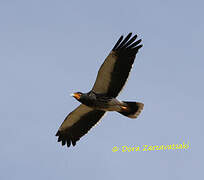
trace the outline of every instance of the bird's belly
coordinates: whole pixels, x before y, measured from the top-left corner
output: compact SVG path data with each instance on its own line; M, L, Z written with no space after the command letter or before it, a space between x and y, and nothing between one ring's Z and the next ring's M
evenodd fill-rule
M118 111L122 108L118 105L113 105L115 106L95 106L94 108L99 110L108 111Z
M121 102L115 99L114 100L106 101L100 100L102 101L98 100L94 102L93 103L90 107L91 107L98 110L109 111L120 111L121 109Z

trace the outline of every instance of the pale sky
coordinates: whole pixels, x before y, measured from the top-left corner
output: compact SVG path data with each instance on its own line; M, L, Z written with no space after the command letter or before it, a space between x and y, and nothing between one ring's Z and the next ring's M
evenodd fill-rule
M203 46L204 42L203 1L178 1L174 0L166 1L157 0L153 1L130 1L71 1L41 0L29 1L24 0L14 1L1 1L0 3L0 81L1 85L0 102L0 117L1 121L0 132L0 180L25 180L48 179L52 180L77 179L96 179L100 180L109 179L155 179L160 180L183 179L187 180L203 178L203 134L203 94L204 90L203 79L204 75ZM112 112L107 114L96 127L78 141L76 146L68 149L57 142L55 135L66 115L80 104L68 94L76 91L88 92L94 83L98 69L120 36L130 32L137 33L143 40L144 47L139 51L127 84L118 98L122 100L133 100L145 103L144 109L138 119L129 119L117 113ZM191 144L188 150L175 150L140 152L111 152L114 146L122 147L123 145L130 146L179 144L184 142Z

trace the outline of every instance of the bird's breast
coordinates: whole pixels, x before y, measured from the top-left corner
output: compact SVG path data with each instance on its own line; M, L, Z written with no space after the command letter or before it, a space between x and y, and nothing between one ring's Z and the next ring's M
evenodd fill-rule
M114 98L102 97L97 97L99 98L90 99L83 102L82 103L94 109L106 111L119 111L121 108L121 102Z

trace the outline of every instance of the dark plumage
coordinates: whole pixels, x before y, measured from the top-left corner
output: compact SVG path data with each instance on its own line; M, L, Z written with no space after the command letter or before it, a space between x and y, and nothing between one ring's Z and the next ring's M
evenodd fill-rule
M136 42L137 34L131 38L132 34L133 33L129 33L123 41L123 36L121 36L104 62L100 68L97 76L96 80L92 89L89 93L84 93L78 92L73 94L74 97L83 104L79 106L67 116L57 132L56 136L58 136L58 141L62 141L62 145L67 144L68 148L71 144L75 146L77 141L91 129L102 117L106 111L114 111L118 112L123 115L132 118L136 118L140 113L143 108L143 103L135 102L120 101L116 99L119 93L122 89L126 82L133 63L138 50L142 47L141 43L141 39Z
M105 113L105 111L94 110L91 108L85 105L82 104L79 106L66 117L65 120L58 131L56 135L56 136L60 136L58 138L58 142L62 141L62 145L64 145L67 143L68 148L71 144L71 142L74 147L77 141L93 127ZM77 122L76 120L77 118Z

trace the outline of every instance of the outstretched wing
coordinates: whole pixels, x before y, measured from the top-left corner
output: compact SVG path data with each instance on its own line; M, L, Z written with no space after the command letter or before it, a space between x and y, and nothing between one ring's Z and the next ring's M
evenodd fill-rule
M105 111L95 110L94 110L91 108L82 104L79 106L67 116L57 132L56 136L60 136L58 138L58 142L62 141L62 145L65 145L67 142L67 146L68 148L71 144L74 146L76 145L76 141L77 141L91 129L102 117L105 113Z
M127 79L133 63L136 55L138 51L142 46L140 43L142 39L135 41L138 35L136 35L131 38L132 34L133 33L129 33L123 41L123 36L121 36L108 56L100 68L94 85L92 89L94 92L102 94L106 94L106 96L111 97L116 97L119 93L123 87Z

